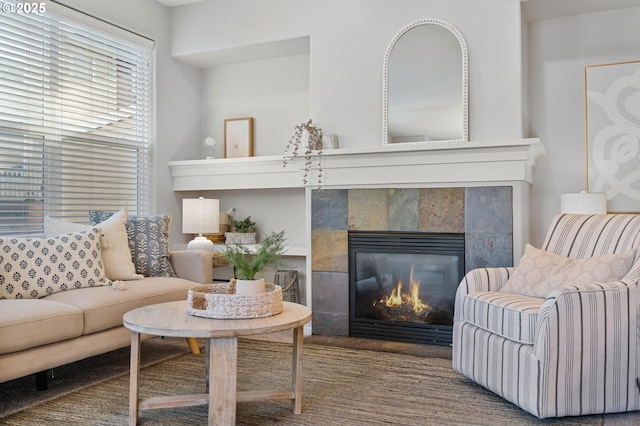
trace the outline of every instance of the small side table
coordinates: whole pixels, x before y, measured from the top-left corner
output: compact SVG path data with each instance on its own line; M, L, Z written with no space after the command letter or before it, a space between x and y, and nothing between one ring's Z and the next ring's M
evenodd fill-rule
M135 309L126 313L123 318L124 326L131 330L131 356L130 379L129 425L136 426L139 410L146 409L179 407L208 404L208 425L234 425L236 417L236 402L263 400L291 400L293 410L295 414L301 414L302 388L302 364L303 326L311 320L311 310L305 306L283 301L283 313L266 318L229 320L219 320L188 315L186 301L177 301L151 305ZM173 337L207 338L208 394L202 394L156 397L143 400L138 400L138 383L140 360L140 333ZM292 387L286 390L236 391L237 367L237 337L281 331L293 328Z

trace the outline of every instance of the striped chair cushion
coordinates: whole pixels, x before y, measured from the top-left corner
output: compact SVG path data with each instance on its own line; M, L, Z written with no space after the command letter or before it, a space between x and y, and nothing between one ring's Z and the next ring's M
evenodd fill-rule
M464 297L461 309L462 320L466 321L480 328L517 342L528 344L533 344L535 339L535 329L538 313L545 299L502 292L471 292Z

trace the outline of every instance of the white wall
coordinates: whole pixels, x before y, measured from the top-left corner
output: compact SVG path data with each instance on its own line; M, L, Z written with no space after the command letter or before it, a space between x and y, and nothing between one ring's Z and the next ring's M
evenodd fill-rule
M640 60L640 33L637 28L640 17L640 8L625 9L538 21L529 24L529 94L530 128L531 136L541 137L547 151L546 156L537 160L534 175L534 183L532 193L532 243L539 246L543 240L550 220L560 209L560 193L584 191L586 185L585 142L584 66L625 61Z
M207 0L171 9L172 53L178 56L201 54L217 50L310 35L310 86L308 115L325 131L339 134L341 147L379 146L381 142L382 86L382 63L388 43L401 28L416 20L427 18L440 18L456 26L466 40L469 50L470 138L475 140L522 137L520 40L521 34L520 8L518 0L402 0L255 0ZM268 152L280 152L288 142L275 135L270 141L278 141L279 147L268 147ZM205 97L216 96L210 91L205 91ZM207 81L214 71L206 71ZM248 104L245 109L250 113L252 105ZM185 154L178 159L191 159ZM285 130L292 134L293 127Z
M218 141L214 156L223 157L223 119L233 116L252 116L256 118L255 155L277 155L282 153L296 125L310 118L326 133L338 133L341 148L380 146L382 126L382 67L386 48L397 32L414 21L427 18L441 19L455 26L465 38L469 54L469 138L475 140L523 137L522 86L520 5L518 0L402 0L401 4L396 0L206 0L171 9L171 50L176 59L199 61L209 53L227 53L247 46L309 36L311 52L307 55L204 68L202 88L202 124L200 141L213 130ZM276 198L268 191L266 199L275 201L266 208L261 197L244 197L245 193L224 193L180 193L180 197L194 196L219 197L222 203L242 208L241 217L250 214L266 231L287 228L295 241L304 241L305 222L279 224L283 216L291 218L301 207L304 198ZM199 157L190 152L178 153L178 160L203 158L207 151L202 148ZM306 72L308 81L301 76Z
M65 4L155 40L157 97L156 102L156 141L154 153L156 166L155 175L155 213L172 213L171 241L184 239L181 233L181 212L180 203L172 189L172 183L167 161L183 156L194 158L199 158L201 145L196 142L201 140L200 115L201 71L172 59L170 51L170 16L169 9L153 0L63 0Z

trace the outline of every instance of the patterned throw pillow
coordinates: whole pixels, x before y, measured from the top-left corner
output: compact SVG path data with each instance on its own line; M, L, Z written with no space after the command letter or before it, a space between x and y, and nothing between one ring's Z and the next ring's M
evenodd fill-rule
M500 291L535 297L546 297L546 289L541 288L546 279L553 274L556 269L569 263L571 259L567 257L559 255L536 248L527 243L524 254L514 272L505 285Z
M617 281L623 278L630 269L635 258L636 249L622 253L612 254L576 259L566 257L539 249L527 244L522 259L512 275L501 291L535 297L545 298L555 291L566 285L578 285L599 282L603 283Z
M107 278L111 280L137 280L145 278L140 274L136 275L129 248L128 237L125 226L127 219L127 210L123 209L112 215L109 219L94 225L102 230L103 234L101 239L102 249L102 260L104 265ZM75 232L90 227L85 225L63 221L45 216L44 225L46 237L57 236L61 234Z
M624 278L631 268L636 256L636 250L634 249L622 253L610 254L572 260L571 262L563 267L558 269L546 280L545 284L548 289L547 294L558 289L562 286L567 285L580 285L594 283L603 283L619 281Z
M48 238L0 238L0 299L39 298L57 292L87 287L110 285L111 281L106 278L103 263L101 258L100 229L90 228L79 232Z
M171 215L153 215L151 216L134 216L128 217L125 227L127 232L129 248L136 273L148 277L177 277L169 261L169 232L171 220ZM98 211L90 210L89 219L92 225L105 221L112 216L113 212Z

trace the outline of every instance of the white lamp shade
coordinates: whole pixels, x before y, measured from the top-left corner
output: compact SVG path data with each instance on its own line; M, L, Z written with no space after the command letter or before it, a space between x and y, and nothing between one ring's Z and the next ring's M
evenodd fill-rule
M190 234L215 233L219 232L219 200L215 199L205 199L201 197L197 199L183 199L182 224L182 229L183 233Z
M605 214L607 211L607 203L606 194L602 193L590 193L583 192L577 193L561 194L561 213L582 214Z

